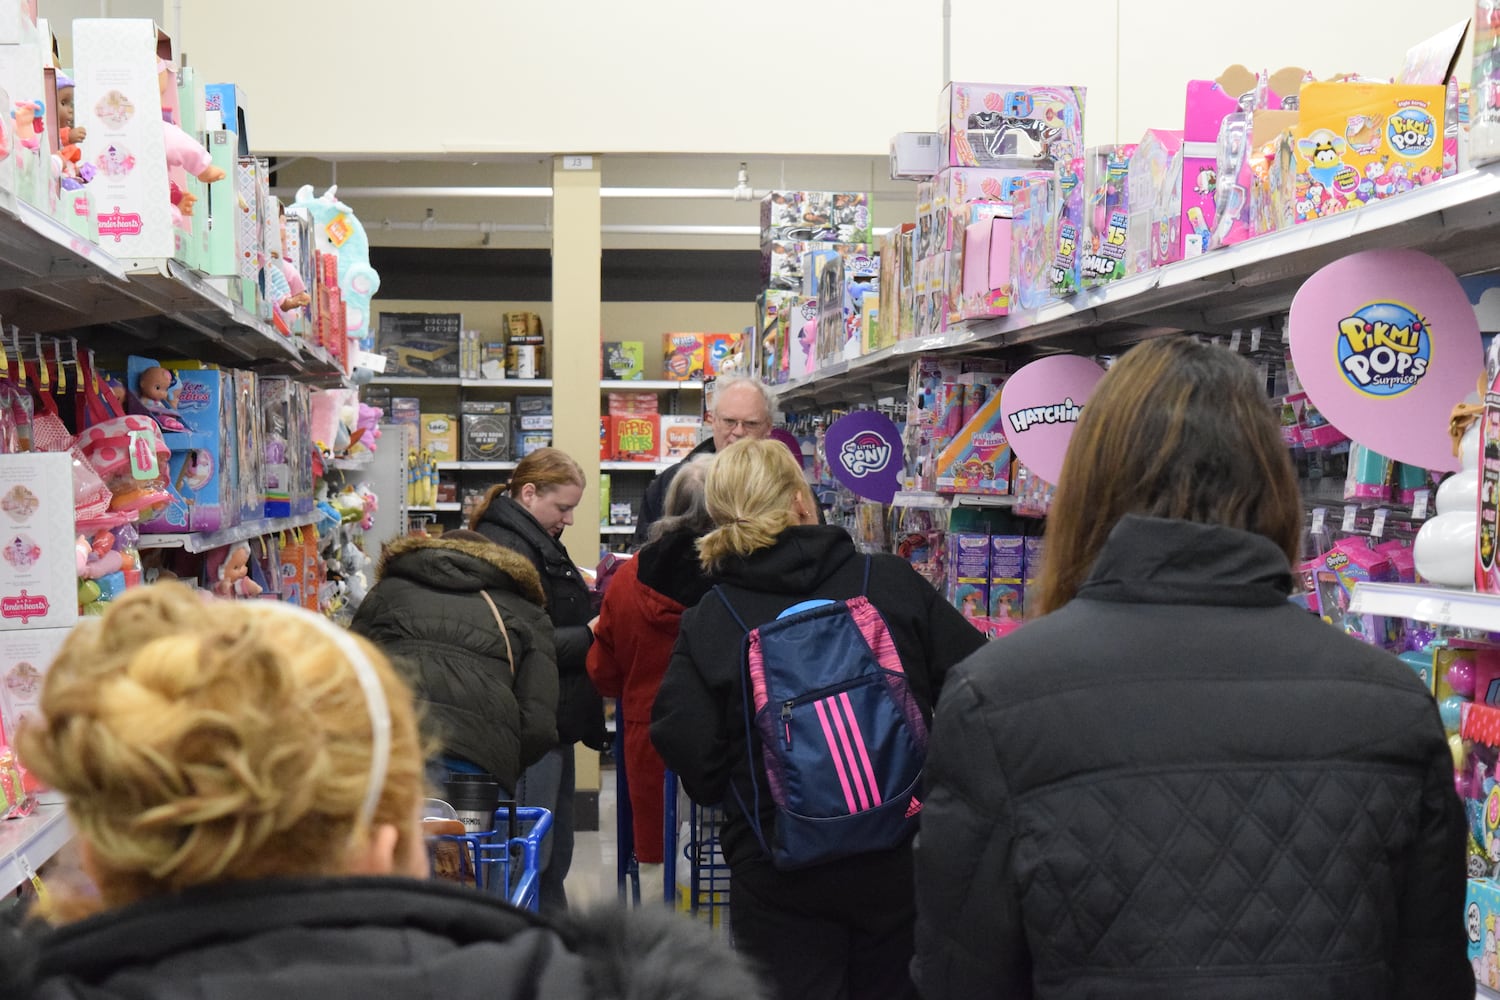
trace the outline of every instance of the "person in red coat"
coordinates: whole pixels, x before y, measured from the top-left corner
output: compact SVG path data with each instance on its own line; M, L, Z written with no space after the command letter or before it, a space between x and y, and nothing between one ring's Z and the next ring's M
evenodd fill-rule
M665 515L652 526L647 546L620 567L605 594L587 662L588 673L600 695L620 699L619 717L623 725L624 761L632 812L635 855L640 867L641 899L662 899L663 826L665 766L649 738L652 708L678 635L682 613L700 600L712 586L701 566L696 545L698 539L715 526L704 504L704 481L713 456L703 456L686 463L670 484L665 502Z

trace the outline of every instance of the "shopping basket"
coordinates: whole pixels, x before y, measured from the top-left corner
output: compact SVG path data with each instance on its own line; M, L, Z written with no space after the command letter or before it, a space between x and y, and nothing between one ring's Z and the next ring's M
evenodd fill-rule
M481 890L503 895L515 906L537 912L541 846L553 822L552 812L544 808L502 803L494 815L494 825L492 830L465 834L439 832L428 837L429 850L436 862L446 844L456 845L459 855L459 876ZM429 817L427 823L449 822L443 817Z

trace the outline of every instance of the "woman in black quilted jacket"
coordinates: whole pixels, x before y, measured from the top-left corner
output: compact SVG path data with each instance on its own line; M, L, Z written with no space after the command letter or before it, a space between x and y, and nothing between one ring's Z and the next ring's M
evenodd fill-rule
M542 448L521 459L508 483L492 490L470 524L480 534L523 555L537 570L546 598L546 609L552 622L559 683L557 714L558 744L524 773L517 794L523 804L540 806L554 812L553 834L544 842L540 888L541 912L552 916L566 910L565 879L571 864L574 840L575 742L600 751L606 746L602 699L587 676L586 663L596 618L589 589L559 537L570 524L586 483L579 463L559 449Z
M448 773L488 773L509 793L515 790L520 773L556 745L557 670L553 658L552 626L544 609L544 594L536 571L528 560L472 531L458 530L434 538L407 536L383 548L377 581L357 611L350 628L377 644L406 674L425 718L442 746L439 760L429 769L435 779L447 780Z
M1287 602L1302 519L1297 483L1260 379L1236 354L1183 337L1147 342L1119 359L1085 407L1066 459L1048 527L1039 619L977 653L949 674L936 711L917 855L918 944L913 976L927 999L985 997L1112 1000L1346 1000L1354 997L1470 1000L1474 993L1463 928L1466 828L1437 706L1411 670L1388 653L1360 643Z

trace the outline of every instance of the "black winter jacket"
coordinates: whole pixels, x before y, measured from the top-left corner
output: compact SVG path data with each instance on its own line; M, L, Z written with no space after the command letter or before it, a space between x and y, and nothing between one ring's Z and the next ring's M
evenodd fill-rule
M546 598L546 608L554 627L555 656L559 679L557 725L559 741L565 745L580 742L599 751L606 746L602 701L586 672L587 653L593 638L587 624L595 616L589 590L562 543L547 533L527 510L510 496L501 494L492 501L474 530L527 558L538 571Z
M744 633L717 596L711 593L684 614L680 634L653 709L650 738L669 768L674 769L691 798L704 804L724 803L726 819L721 838L726 861L732 866L764 855L737 801L754 801L750 770L752 756L761 793L761 824L768 842L774 829L774 806L766 793L759 738L747 748L743 697ZM797 526L786 529L772 547L727 562L717 573L736 611L750 629L765 624L796 603L813 598L846 599L860 594L866 562L842 527ZM895 556L874 555L866 596L885 618L919 703L931 707L950 667L984 644L984 637L907 564Z
M445 754L465 759L491 773L507 790L514 790L521 771L557 745L557 670L553 657L552 625L542 606L545 599L536 570L524 556L495 544L409 536L384 548L376 583L356 612L350 627L382 648L404 670ZM507 647L481 590L490 595L505 622L515 663L507 662Z
M1453 785L1453 765L1434 701L1408 667L1387 653L1360 643L1287 603L1292 578L1285 555L1263 536L1193 523L1131 516L1117 524L1075 601L982 650L950 673L936 714L917 852L918 932L914 978L926 999L984 997L1111 1000L1384 1000L1469 1000L1474 993L1461 917L1465 894L1465 819Z
M429 1000L433 997L546 1000L689 997L736 1000L766 995L739 960L705 928L664 912L609 907L552 929L535 916L473 890L443 883L394 878L344 878L235 883L201 888L140 903L53 930L31 927L38 937L12 948L12 958L24 958L29 968L8 967L0 947L0 977L7 1000L332 1000Z

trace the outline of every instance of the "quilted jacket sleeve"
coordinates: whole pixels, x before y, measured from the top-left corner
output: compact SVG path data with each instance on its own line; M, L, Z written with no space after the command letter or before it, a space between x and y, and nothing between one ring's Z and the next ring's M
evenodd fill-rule
M1465 1000L1474 996L1475 988L1464 935L1454 932L1458 922L1454 915L1463 912L1466 889L1466 857L1467 821L1453 786L1451 757L1446 745L1435 743L1423 794L1421 830L1405 866L1405 884L1400 904L1399 952L1391 958L1396 977L1394 997L1406 1000Z
M675 772L691 798L702 805L722 802L728 789L730 769L730 744L721 722L725 716L724 693L710 686L703 673L692 640L699 608L687 611L664 678L653 707L650 739L667 766Z
M519 713L519 744L520 764L523 769L537 762L551 749L558 745L557 708L559 693L558 673L554 657L551 623L539 609L525 622L528 633L525 652L517 665L513 686Z
M961 671L951 676L939 700L926 768L926 794L915 853L918 922L912 976L925 1000L961 999L974 997L1031 998L1031 965L1010 859L1016 842L1008 792L983 704Z

